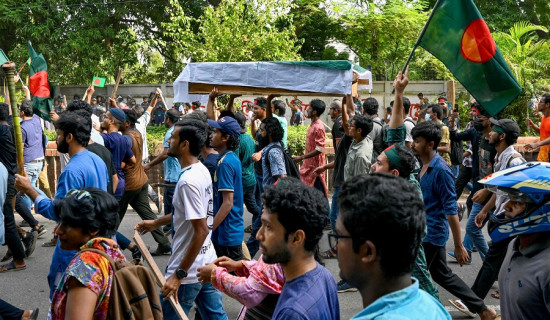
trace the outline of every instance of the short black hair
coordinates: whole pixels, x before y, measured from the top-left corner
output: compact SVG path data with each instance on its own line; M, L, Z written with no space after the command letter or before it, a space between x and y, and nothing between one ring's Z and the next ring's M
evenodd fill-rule
M381 268L385 276L389 278L398 277L411 272L423 238L426 225L426 219L423 201L415 187L404 179L384 173L375 173L370 175L366 174L359 175L345 182L342 186L337 199L340 211L341 221L352 238L353 249L357 254L361 245L370 240L375 245ZM388 234L393 234L389 238Z
M441 120L442 120L443 116L443 110L440 105L436 104L431 104L428 106L428 110L430 108L432 109L432 113L434 113L436 114L438 119Z
M541 96L541 101L544 103L550 103L550 93L546 93Z
M373 127L373 121L365 116L363 115L355 115L352 119L355 123L356 130L357 129L361 129L361 137L365 137L372 131Z
M169 109L167 112L166 110L165 117L168 119L173 123L176 123L179 119L179 115L180 117L179 111L175 109Z
M275 100L271 103L273 103L275 110L279 116L284 116L286 112L286 104L281 100Z
M135 112L138 118L139 118L145 113L145 109L141 105L137 105L133 107L133 109Z
M378 113L379 105L378 101L374 98L370 97L368 99L367 97L363 103L363 111L368 115L374 115Z
M0 103L0 121L7 121L9 117L9 108L10 108L8 104L4 103Z
M137 113L132 109L124 109L123 112L124 112L126 117L126 121L130 123L131 128L135 127L135 123L137 122Z
M192 105L196 107L196 109L199 109L201 106L201 102L199 101L195 101L191 103L193 104Z
M20 111L23 112L24 115L28 117L33 115L33 108L31 100L24 99L21 104L19 108Z
M77 112L66 111L61 114L58 119L55 123L55 128L62 131L65 137L69 134L72 134L75 139L78 143L84 147L87 147L90 139L91 125L91 120L82 116L81 111Z
M73 96L73 100L81 100L81 99L80 95L76 94Z
M325 102L319 99L314 99L310 101L310 109L311 107L313 111L316 111L317 116L321 116L324 112L326 108L326 106Z
M175 127L180 127L179 131L179 135L180 141L188 141L190 153L194 156L198 156L200 153L208 138L208 133L206 124L200 120L194 119L184 119L175 123Z
M411 132L413 139L415 139L419 137L423 137L427 143L433 141L434 143L433 149L436 150L442 138L442 132L441 125L436 123L432 121L424 121L414 127Z
M247 120L245 115L242 112L238 112L234 114L234 118L236 119L239 124L241 128L241 133L242 133L246 132L246 122Z
M410 100L406 97L404 97L402 98L404 110L406 115L410 114L409 113L410 107L411 105Z
M387 113L391 113L392 111L392 106L388 107L386 107L386 111Z
M255 100L255 105L257 105L264 109L267 107L267 99L264 97L257 97Z
M93 113L93 107L86 102L87 101L79 100L74 100L69 103L68 104L66 110L68 111L85 110L89 115L90 118Z
M228 116L229 117L236 119L235 116L235 114L231 111L227 109L225 109L221 111L219 115L218 119L221 118Z
M394 164L388 161L389 165L389 170L393 170L395 169L399 172L399 176L405 178L403 179L408 179L411 173L414 171L416 163L416 158L414 154L410 149L403 145L399 143L392 145L397 154L399 158L399 163L397 166Z
M183 117L185 119L196 119L201 121L205 123L207 123L208 117L207 113L201 110L194 110L193 112L188 114Z
M84 233L98 232L97 237L111 238L115 235L117 227L119 223L118 206L118 202L113 196L106 192L96 188L91 187L84 189L91 195L91 199L87 197L79 197L77 193L66 197L54 200L54 211L57 217L64 223L72 227L81 228Z
M267 136L271 137L272 142L278 142L282 141L284 135L284 131L278 119L274 117L267 117L261 122L264 124L266 131Z
M285 239L288 239L289 234L298 230L303 230L306 236L304 247L305 250L313 254L317 250L319 242L323 235L323 229L327 225L329 209L327 200L320 191L312 187L307 186L299 180L294 178L287 177L279 180L277 185L266 186L265 192L263 193L262 198L266 209L278 215L278 221L282 224L285 229Z

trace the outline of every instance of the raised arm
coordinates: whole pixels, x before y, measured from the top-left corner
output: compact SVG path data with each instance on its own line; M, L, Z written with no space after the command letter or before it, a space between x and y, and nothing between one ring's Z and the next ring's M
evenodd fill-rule
M209 99L207 105L207 114L209 118L215 121L217 120L216 112L215 108L216 106L216 98L222 95L224 95L215 87L214 87L209 95Z
M353 99L351 94L348 94L344 96L342 100L342 104L344 107L342 110L342 125L344 129L344 132L347 136L349 132L349 125L350 113L351 115L355 114L355 104L353 103Z
M404 91L409 81L409 70L407 65L407 67L404 74L400 71L396 77L393 84L395 91L394 106L392 110L392 116L389 122L389 128L395 129L403 125L404 125L404 114L403 97Z

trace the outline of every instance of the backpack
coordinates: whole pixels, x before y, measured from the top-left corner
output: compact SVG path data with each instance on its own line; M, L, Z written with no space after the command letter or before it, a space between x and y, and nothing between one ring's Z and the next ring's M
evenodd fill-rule
M101 255L108 260L114 272L108 306L108 319L115 320L159 320L163 319L160 298L157 288L157 284L149 270L145 267L141 265L134 265L128 262L118 260L116 261L105 252L97 249L88 248L80 251L78 254L88 251L96 253Z
M381 127L382 143L382 150L384 150L388 147L387 140L387 134L389 126L384 122L379 120L372 119L373 125L376 124L380 126ZM377 156L378 154L374 148L373 149L373 155L375 155ZM377 158L373 156L373 160Z
M281 150L282 151L285 164L286 174L289 177L293 177L299 179L300 179L300 173L298 167L295 162L287 150L286 152L280 144L274 144L273 146L266 150L266 155L268 155L269 151L273 148L277 148ZM266 158L266 164L269 172L271 172L271 168L270 165L268 158Z

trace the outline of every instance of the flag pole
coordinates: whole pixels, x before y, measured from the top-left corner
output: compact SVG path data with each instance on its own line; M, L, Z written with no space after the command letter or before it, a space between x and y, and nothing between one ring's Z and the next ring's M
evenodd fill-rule
M15 71L15 62L7 62L2 65L2 67L6 75L11 107L13 120L13 125L15 141L16 153L16 158L18 169L18 173L22 176L24 173L23 145L21 128L19 118L19 112L17 106L17 99L15 93L15 85L14 81Z
M402 70L402 73L406 73L405 72L410 62L411 61L415 51L418 46L420 41L423 37L426 31L428 26L430 23L439 4L440 0L437 0L431 12L429 17L414 45ZM395 91L395 87L392 91L392 95Z

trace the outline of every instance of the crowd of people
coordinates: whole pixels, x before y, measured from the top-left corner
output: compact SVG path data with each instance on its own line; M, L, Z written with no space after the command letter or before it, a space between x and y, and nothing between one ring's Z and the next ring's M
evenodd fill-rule
M161 154L150 161L145 132L163 95L159 89L138 105L133 98L106 101L89 87L83 100L56 99L50 118L56 132L62 170L53 195L39 180L45 169L45 122L33 113L29 95L19 105L24 152L24 174L18 174L11 108L0 102L0 200L3 215L0 238L9 247L0 273L24 270L38 238L47 232L30 211L56 222L55 238L45 244L55 246L47 279L51 308L46 311L48 319L108 319L114 303L110 298L115 275L110 260L127 261L123 251L128 250L135 264L139 264L143 254L139 247L118 230L130 205L142 220L134 228L141 234L151 233L158 246L150 252L153 256L170 255L160 293L163 319L180 319L168 299L174 298L187 314L195 306L201 319L228 319L221 299L224 293L244 305L238 319L340 319L338 293L359 291L364 309L352 319L451 319L440 300L437 284L456 297L449 302L464 314L494 320L498 314L483 301L498 279L502 319L550 319L548 256L550 252L550 223L548 219L548 149L550 145L550 93L542 96L537 106L543 117L540 126L528 119L528 126L540 132L540 142L526 145L527 150L539 149L538 162L527 163L514 146L522 132L515 121L491 114L478 103L471 103L469 125L460 132L457 109L449 109L445 98L432 105L423 98L417 122L409 116L411 102L404 95L408 80L408 69L394 80L395 95L391 110L379 117L379 102L370 96L361 103L349 94L328 104L335 156L328 164L325 156L326 126L321 119L327 108L325 101L312 99L306 112L311 122L307 131L304 154L293 154L287 143L288 125L302 125L305 118L297 103L285 103L275 95L257 98L248 107L253 113L250 119L233 105L238 95L230 95L226 106L219 108L217 98L224 94L214 88L205 109L187 104L164 111L163 123L168 127ZM447 266L449 259L468 266L477 250L483 263L471 288ZM162 162L164 169L163 215L157 215L150 206L151 199L160 211L160 200L149 184L148 171ZM22 310L0 299L0 319L37 319L38 310ZM322 261L337 258L341 279L337 282ZM14 209L31 227L26 230L15 224ZM458 200L466 187L472 189L465 206L459 206ZM321 252L319 243L327 229L329 250ZM462 238L460 220L467 211L466 235ZM253 216L251 226L244 226L245 208ZM493 241L488 242L481 230L486 224ZM451 234L454 251L445 251ZM326 174L332 168L330 195ZM291 109L290 124L285 116L287 107ZM509 174L514 178L500 179Z

